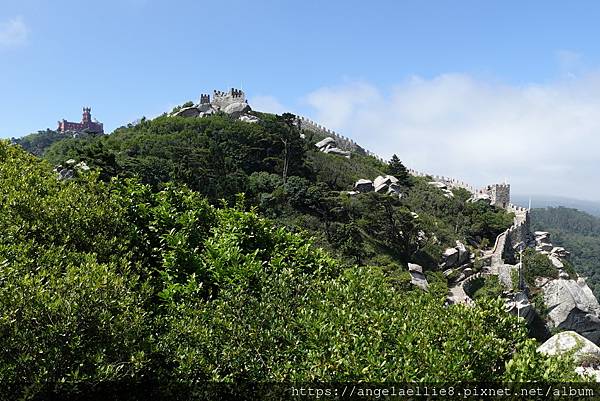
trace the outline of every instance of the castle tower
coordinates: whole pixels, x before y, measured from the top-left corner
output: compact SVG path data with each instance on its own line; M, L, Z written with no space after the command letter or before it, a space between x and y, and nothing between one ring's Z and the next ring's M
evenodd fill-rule
M231 88L227 92L215 90L213 92L213 98L211 104L212 104L222 109L233 103L246 102L245 95L243 91L235 88Z
M86 108L84 107L83 109L82 124L87 124L91 122L91 108Z
M510 184L495 184L487 187L486 192L490 197L491 201L491 205L501 208L507 208L510 203Z

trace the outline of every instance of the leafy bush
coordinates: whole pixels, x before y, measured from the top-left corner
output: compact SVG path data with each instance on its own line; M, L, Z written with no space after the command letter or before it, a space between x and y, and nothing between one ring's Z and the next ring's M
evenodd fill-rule
M484 278L482 286L475 290L473 297L475 299L486 298L495 299L501 297L504 290L503 286L500 282L497 276L489 276Z
M425 272L432 285L429 293L403 288L407 278L402 261L424 253L425 246L440 250L433 238L424 246L418 238L423 219L415 219L403 201L376 194L352 198L344 195L322 199L320 184L290 177L282 186L272 175L254 175L256 188L276 186L285 204L305 208L324 219L312 223L322 235L349 245L358 234L385 268L366 266L347 267L313 245L304 232L296 233L257 214L256 210L244 211L241 198L235 207L215 207L201 194L178 184L161 183L160 189L125 178L102 180L97 172L69 181L59 181L50 165L3 141L0 145L0 335L0 384L15 398L36 396L48 391L77 391L85 386L145 379L165 383L202 380L221 381L324 381L328 380L403 381L497 380L515 377L563 378L549 358L532 353L521 321L505 313L501 301L485 300L474 307L444 305L447 287L440 272ZM188 124L177 119L140 127L169 136L168 129ZM439 210L433 221L443 222L450 218ZM219 118L202 124L221 126ZM348 245L343 251L350 255L357 250ZM159 144L165 139L151 136Z
M546 255L536 252L533 249L529 248L523 252L523 273L526 283L530 286L534 286L535 278L537 277L558 278L558 271L557 269Z

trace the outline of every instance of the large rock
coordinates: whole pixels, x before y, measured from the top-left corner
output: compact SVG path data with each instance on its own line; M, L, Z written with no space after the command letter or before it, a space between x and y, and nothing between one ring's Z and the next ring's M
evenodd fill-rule
M505 304L506 310L510 313L516 316L523 318L529 325L533 322L535 318L535 311L527 296L524 292L518 292L511 295L507 300Z
M538 352L548 355L560 355L572 352L576 362L580 362L592 358L600 359L600 347L593 343L588 339L573 331L565 331L554 335L540 346L537 348Z
M443 259L444 266L447 268L452 267L458 265L459 256L459 252L460 251L455 248L447 248L442 255Z
M175 113L175 116L188 117L195 117L199 116L200 112L200 110L194 106L190 107L187 107L180 110Z
M492 202L491 201L491 199L490 195L483 193L477 193L473 195L472 196L467 202L473 203L481 201L488 203Z
M560 269L564 268L564 264L562 262L559 258L551 254L550 256L549 254L549 258L551 262L555 268Z
M455 249L457 249L459 253L458 260L458 264L461 265L469 261L470 259L470 253L467 249L465 245L461 242L457 240Z
M409 263L408 266L409 272L411 275L411 284L412 284L421 288L424 290L428 290L428 283L424 274L423 273L423 267L417 264Z
M346 151L342 149L335 147L328 147L323 151L326 153L333 154L341 156L348 158L350 158L351 154L351 152L350 151Z
M535 236L535 239L538 244L542 244L542 243L546 244L550 244L551 243L550 238L550 234L545 232L537 232L541 234Z
M359 192L371 192L374 190L372 181L364 179L360 179L354 184L354 189Z
M569 258L570 254L570 252L569 252L562 247L554 247L550 252L551 254L561 258Z
M590 289L582 278L575 280L571 280L559 279L548 282L543 288L543 295L544 301L549 310L548 314L549 326L565 330L571 330L576 332L587 338L597 344L600 342L600 305Z
M316 143L315 146L320 149L323 149L327 147L328 145L335 146L336 143L334 138L328 137Z
M251 123L256 123L260 122L260 119L257 117L252 115L246 114L239 116L239 120L244 122Z
M435 181L430 181L432 182L428 182L428 184L436 187L440 189L447 189L447 185L441 182Z
M398 179L395 177L390 175L386 175L384 176L379 176L375 178L374 182L374 186L377 187L383 185L389 185L394 184L398 182Z
M243 102L235 102L226 106L223 110L225 113L230 115L236 118L247 112L251 110L250 106L247 103Z

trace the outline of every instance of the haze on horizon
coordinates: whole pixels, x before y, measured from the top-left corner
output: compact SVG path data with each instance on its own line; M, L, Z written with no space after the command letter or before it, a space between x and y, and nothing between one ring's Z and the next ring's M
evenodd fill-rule
M275 0L214 2L139 0L112 0L83 5L77 1L5 0L0 11L0 61L0 138L18 137L45 128L55 129L57 119L79 120L82 106L91 106L93 115L105 124L107 132L143 116L156 116L187 100L197 100L201 92L242 86L256 110L278 112L289 111L304 115L342 133L387 159L395 152L412 169L455 177L479 186L508 179L514 192L522 194L545 194L600 201L600 188L595 184L600 165L600 53L596 43L600 5L591 1L552 6L545 2L478 2L382 1L280 2Z

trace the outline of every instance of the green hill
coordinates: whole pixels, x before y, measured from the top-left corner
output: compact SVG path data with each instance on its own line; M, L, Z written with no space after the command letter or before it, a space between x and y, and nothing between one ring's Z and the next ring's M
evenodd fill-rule
M549 358L535 352L536 342L528 339L524 323L505 311L502 299L480 299L475 306L446 305L447 286L438 266L442 249L460 239L475 251L488 245L512 223L512 215L481 202L467 202L469 193L458 189L451 197L421 178L404 177L400 196L375 193L349 195L354 180L384 174L389 167L373 158L354 154L350 159L315 151L311 131L299 132L288 116L261 115L262 123L252 124L217 115L203 118L162 117L120 129L108 136L63 139L51 145L40 159L13 145L0 141L0 332L0 385L3 393L20 397L87 392L109 383L111 387L141 381L155 384L163 397L176 387L190 397L191 382L284 382L363 381L367 382L577 380L568 358ZM87 162L92 171L81 170L70 180L59 180L53 166L68 159ZM422 264L430 284L428 293L409 284L408 261Z
M572 208L559 207L555 208L532 209L532 229L550 232L553 243L564 247L571 252L571 259L577 272L588 278L588 284L596 296L600 298L600 218L591 215Z

